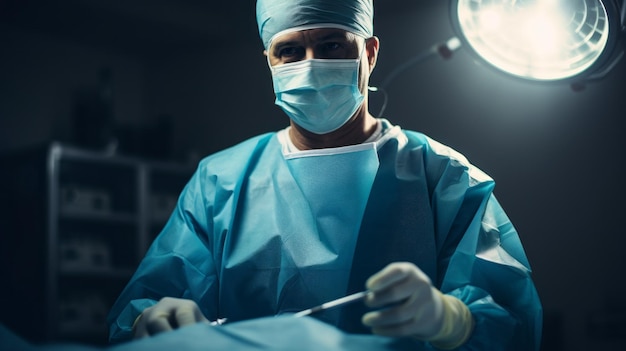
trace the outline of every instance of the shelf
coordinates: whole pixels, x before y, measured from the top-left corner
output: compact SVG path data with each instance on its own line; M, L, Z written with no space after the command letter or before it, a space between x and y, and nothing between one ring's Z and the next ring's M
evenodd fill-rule
M100 278L123 279L129 279L134 273L134 269L128 268L129 269L119 268L110 268L106 269L90 268L78 269L80 268L60 268L59 273L67 277L86 278L84 277L93 278Z
M101 212L89 210L61 209L59 214L62 218L67 219L73 219L95 221L105 221L110 223L121 224L136 224L139 220L137 215L132 214L128 213L119 213Z

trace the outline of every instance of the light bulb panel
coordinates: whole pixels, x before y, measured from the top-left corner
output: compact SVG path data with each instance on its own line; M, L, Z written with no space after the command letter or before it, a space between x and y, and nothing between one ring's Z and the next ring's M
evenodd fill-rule
M451 5L452 22L456 33L466 46L476 55L491 66L516 77L538 81L580 80L607 64L616 52L621 29L620 10L616 1L584 0L452 0Z

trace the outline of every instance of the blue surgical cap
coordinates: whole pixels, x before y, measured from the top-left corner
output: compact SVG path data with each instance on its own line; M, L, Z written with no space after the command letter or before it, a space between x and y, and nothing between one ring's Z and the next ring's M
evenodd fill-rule
M258 29L265 48L267 50L273 38L281 32L295 28L335 27L344 29L366 38L373 36L373 0L257 0L256 11Z

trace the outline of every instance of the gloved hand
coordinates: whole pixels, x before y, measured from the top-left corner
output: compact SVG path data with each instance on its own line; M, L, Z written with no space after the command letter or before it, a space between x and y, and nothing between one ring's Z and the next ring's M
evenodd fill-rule
M184 299L165 297L156 304L144 310L137 318L133 326L134 338L140 338L149 336L199 322L208 322L207 318L203 315L195 301Z
M473 328L473 319L469 310L463 302L451 296L444 295L433 286L428 276L412 263L404 262L396 262L389 265L379 272L370 277L366 283L366 287L371 292L366 298L365 302L369 307L382 309L366 313L361 320L364 324L371 327L373 333L386 336L411 336L425 341L429 341L438 348L456 348L466 341L469 337Z

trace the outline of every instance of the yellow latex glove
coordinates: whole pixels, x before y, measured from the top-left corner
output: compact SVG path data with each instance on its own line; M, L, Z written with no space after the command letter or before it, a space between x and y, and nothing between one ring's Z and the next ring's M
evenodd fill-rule
M451 296L444 295L433 286L428 276L412 263L404 262L397 262L389 265L368 279L365 286L370 292L365 301L368 306L381 309L366 313L362 320L364 324L372 328L373 333L386 336L410 336L422 340L431 342L434 346L443 349L452 349L461 345L470 337L474 322L470 312L463 302Z

